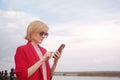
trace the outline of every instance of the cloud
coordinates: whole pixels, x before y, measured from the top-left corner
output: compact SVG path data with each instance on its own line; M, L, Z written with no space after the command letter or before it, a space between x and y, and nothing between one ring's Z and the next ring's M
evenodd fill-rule
M91 1L86 0L82 1L84 0L70 0L72 1L66 0L59 0L61 1L51 0L48 4L48 0L35 0L37 1L32 0L26 1L22 0L18 1L20 0L13 1L15 0L11 0L7 1L3 1L3 2L7 7L8 11L10 9L14 10L23 11L28 13L33 14L40 17L46 21L50 23L52 23L67 22L76 20L85 21L83 20L90 22L88 21L92 21L94 22L95 20L108 19L118 18L120 16L116 16L120 14L119 7L120 7L119 5L119 1L117 0L109 0L109 2L106 0L94 1L96 0L89 0ZM113 16L114 13L114 18ZM34 6L35 4L35 8Z
M0 48L0 61L5 63L1 63L0 67L1 69L2 65L6 64L7 66L7 63L12 64L13 64L13 58L13 57L15 53L16 47L22 43L26 42L24 41L24 37L26 29L26 27L30 21L37 19L39 18L30 15L26 13L19 11L4 11L0 10L0 31L1 29L0 33L1 39L0 45L1 43ZM13 66L15 65L11 65Z
M119 56L120 48L120 27L119 27L120 25L118 24L119 20L103 20L95 23L91 23L87 24L83 23L82 24L76 21L75 22L71 22L67 23L51 25L53 33L54 38L51 40L47 40L51 42L51 41L55 42L55 41L59 42L63 41L66 42L66 47L63 53L62 59L59 66L58 70L62 71L61 70L63 67L64 69L64 70L72 70L70 69L77 70L114 70L118 70L120 69L116 66L120 66L119 62L119 58L116 56ZM60 34L54 34L58 32ZM61 29L60 27L62 26L63 28ZM59 36L57 39L56 36ZM51 45L55 45L53 44L51 43ZM79 60L79 64L78 62L77 60ZM69 65L70 67L69 68L69 69L68 68ZM62 62L63 60L64 62L64 63ZM71 66L71 65L75 65L73 66ZM57 27L59 28L54 28ZM73 59L72 61L70 60ZM63 66L60 66L61 65Z

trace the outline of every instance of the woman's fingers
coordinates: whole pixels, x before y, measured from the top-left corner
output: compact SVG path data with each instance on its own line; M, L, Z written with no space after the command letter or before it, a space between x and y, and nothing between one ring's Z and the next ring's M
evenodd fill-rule
M59 58L61 55L62 54L58 51L57 50L53 57L54 58Z

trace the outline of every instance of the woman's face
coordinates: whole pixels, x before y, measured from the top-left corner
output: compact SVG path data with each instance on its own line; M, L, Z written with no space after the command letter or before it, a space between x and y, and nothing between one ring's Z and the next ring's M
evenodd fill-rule
M44 31L40 32L37 32L32 34L32 41L36 43L37 44L41 44L45 37L46 38L48 35L48 33Z

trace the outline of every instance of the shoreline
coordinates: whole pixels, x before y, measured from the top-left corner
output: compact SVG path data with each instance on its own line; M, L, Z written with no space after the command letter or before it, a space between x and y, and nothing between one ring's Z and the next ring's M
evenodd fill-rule
M108 77L120 77L120 71L80 71L82 72L78 71L80 72L56 72L55 71L54 76L95 76Z

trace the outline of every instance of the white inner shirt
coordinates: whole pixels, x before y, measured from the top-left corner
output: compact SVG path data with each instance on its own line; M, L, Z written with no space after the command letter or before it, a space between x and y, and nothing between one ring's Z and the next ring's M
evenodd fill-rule
M42 66L43 76L44 80L47 80L47 76L46 63L44 62L43 61ZM41 51L39 50L41 49L35 48L36 51L40 59L44 56L43 55Z

